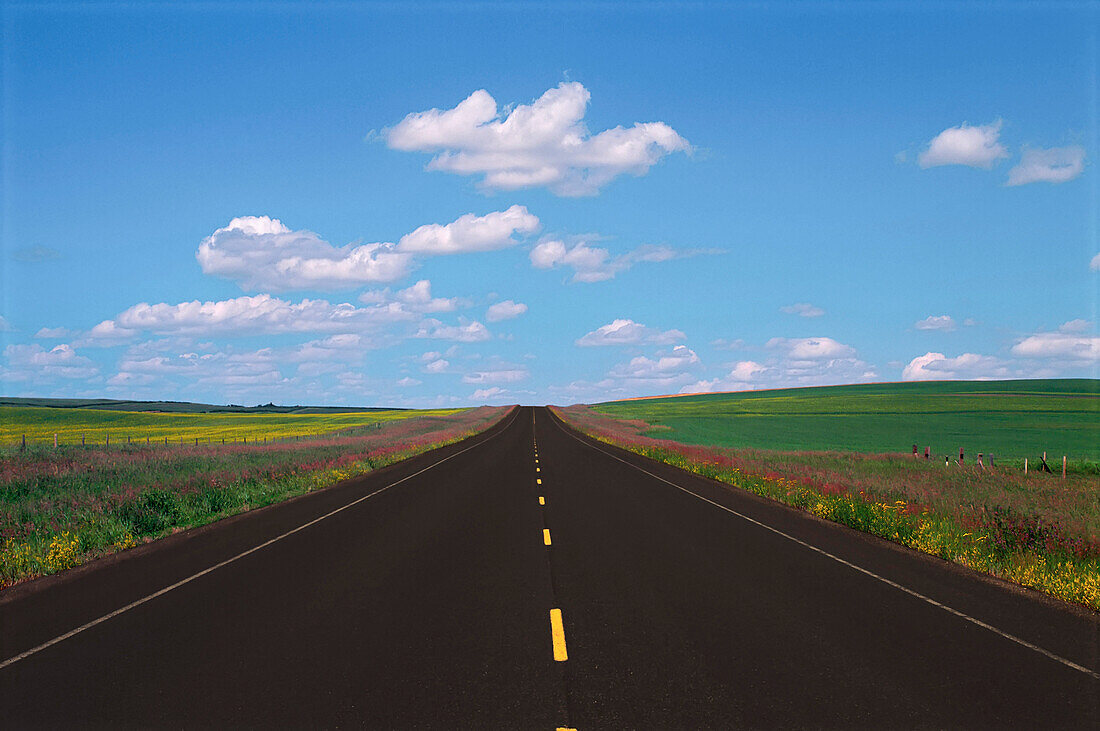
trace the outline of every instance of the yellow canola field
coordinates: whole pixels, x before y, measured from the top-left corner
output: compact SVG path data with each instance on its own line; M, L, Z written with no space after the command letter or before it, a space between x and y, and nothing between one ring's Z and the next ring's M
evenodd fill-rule
M170 443L199 443L270 440L320 435L350 428L365 427L408 418L441 416L455 413L463 409L405 410L313 414L225 413L167 413L31 407L0 407L0 446L20 445L24 435L28 445L52 444L56 433L59 445L80 445L83 438L88 445L105 443L109 437L111 444L133 443L163 443L166 437Z

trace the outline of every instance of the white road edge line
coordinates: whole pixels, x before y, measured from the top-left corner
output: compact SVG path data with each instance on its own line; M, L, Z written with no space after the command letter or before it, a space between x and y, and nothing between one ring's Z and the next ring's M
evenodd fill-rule
M566 434L581 443L701 500L794 542L804 547L840 563L949 613L1073 669L1100 680L1100 673L1080 665L1016 636L1006 632L913 590L790 535L782 531L693 492L662 477L629 462L612 453L584 441L564 428L555 417L554 422Z
M12 657L0 662L0 671L24 659L165 594L190 582L266 547L360 503L468 451L484 444L509 428L518 416L518 408L516 414L508 425L487 439L465 448L418 471L329 512L302 525L192 575L87 623Z

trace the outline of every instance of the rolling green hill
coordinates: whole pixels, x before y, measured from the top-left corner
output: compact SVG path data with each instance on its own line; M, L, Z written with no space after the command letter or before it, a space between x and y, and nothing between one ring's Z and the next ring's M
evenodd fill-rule
M870 452L910 452L913 444L932 447L933 456L956 455L962 446L971 460L979 451L1007 459L1034 458L1046 450L1052 458L1067 454L1071 460L1100 461L1100 379L1059 379L1055 380L908 382L698 395L610 402L593 406L596 411L620 418L644 420L655 427L649 435L693 444L787 450L828 450Z

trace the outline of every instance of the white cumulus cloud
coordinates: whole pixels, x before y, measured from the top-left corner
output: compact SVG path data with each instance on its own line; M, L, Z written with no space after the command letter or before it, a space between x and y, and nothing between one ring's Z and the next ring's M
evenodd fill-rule
M956 329L956 324L952 317L948 315L942 315L940 316L930 316L915 323L914 327L919 330L930 331L936 330L941 331L952 331Z
M510 247L518 243L515 234L528 234L536 232L540 225L539 219L521 205L514 205L504 211L493 212L481 217L466 213L450 224L430 224L422 226L402 237L397 246L398 252L404 252L437 255L489 251Z
M760 363L750 360L736 362L725 376L719 378L700 380L685 386L681 389L681 393L693 393L750 390L763 381L773 369Z
M685 378L688 370L701 362L694 351L683 345L677 345L670 351L658 353L656 358L641 356L634 357L627 363L619 364L610 371L609 376L614 379L629 382L647 381L662 385L670 385Z
M528 308L526 304L521 303L517 303L511 300L505 300L489 306L486 313L486 320L490 322L496 322L515 318L527 312Z
M1064 333L1080 333L1087 332L1093 328L1093 322L1084 319L1078 318L1066 322L1057 329Z
M1011 353L1017 357L1046 359L1055 358L1066 361L1089 362L1100 362L1100 337L1087 335L1079 332L1062 332L1033 333L1012 347ZM1076 325L1071 321L1070 326Z
M997 357L970 353L964 353L959 356L950 358L939 352L929 352L915 358L903 369L902 378L907 381L918 380L953 380L957 379L982 380L1011 377L1013 373L1005 362Z
M855 348L827 337L806 338L773 338L766 343L765 348L776 353L776 357L767 362L766 380L759 375L754 376L764 385L775 386L797 386L866 381L875 378L877 374L871 366L859 358Z
M506 210L479 216L467 213L451 223L424 225L402 237L397 244L385 242L336 247L311 231L290 229L279 220L264 216L246 216L235 218L226 226L217 230L200 243L195 256L204 273L237 281L243 289L276 291L307 290L337 290L399 280L411 272L417 255L435 255L487 251L509 247L518 243L516 236L538 231L540 221L523 206L516 205Z
M99 370L93 361L86 357L78 354L70 344L60 344L48 349L36 344L12 344L3 349L7 366L0 370L0 380L21 382L42 383L54 378L71 379L87 379L98 374Z
M74 333L65 327L51 328L43 327L38 330L34 336L37 339L60 339L67 338L73 335Z
M470 398L476 402L486 402L492 400L497 400L507 394L508 391L496 386L485 389L479 389L474 391Z
M824 315L825 311L821 308L808 303L797 303L790 305L781 307L780 311L786 314L795 314L802 317L811 318L819 317Z
M691 150L688 142L664 122L637 123L629 128L616 127L591 136L583 121L591 93L578 82L563 82L530 104L502 111L487 90L477 90L451 110L433 109L409 115L382 134L392 149L433 153L428 169L463 175L482 175L481 185L486 189L507 190L544 186L560 196L594 195L614 178L625 173L641 176L667 154Z
M962 165L990 170L998 160L1008 156L1007 150L998 140L1002 124L999 120L987 125L974 126L964 123L959 126L946 129L930 141L927 147L918 157L918 163L923 168L947 165Z
M465 374L462 379L463 383L472 384L505 383L511 383L521 381L527 378L530 374L528 370L523 368L505 368L507 369L495 370L476 371Z
M440 358L441 359L436 359L428 363L424 368L424 372L435 374L447 372L451 364L447 360Z
M144 330L160 334L195 335L251 335L305 332L340 332L359 331L402 320L415 320L419 315L403 309L385 305L360 308L348 303L332 304L327 301L306 299L297 304L265 294L218 301L192 301L173 305L165 303L152 304L142 303L132 306L112 319L101 322L85 336L89 341L110 340L130 336Z
M1020 162L1009 170L1009 176L1006 185L1015 186L1037 182L1062 183L1072 180L1080 176L1084 169L1085 150L1082 146L1073 145L1067 147L1043 149L1039 148L1030 148L1023 151Z
M584 335L576 341L576 345L585 347L621 345L656 344L669 344L686 339L684 332L675 329L664 331L648 327L629 319L615 319L614 321Z
M467 343L484 341L490 339L491 335L486 326L477 321L468 321L462 320L459 325L446 325L438 320L429 318L422 322L414 337L448 340Z
M374 306L374 310L384 310L392 314L396 320L401 314L449 312L469 303L459 298L437 298L432 296L430 280L420 280L410 287L391 293L389 289L379 290L370 290L360 295L358 299L362 303Z
M232 219L226 227L220 228L200 243L196 257L204 273L236 280L243 289L280 291L308 289L346 289L370 283L393 281L405 276L413 265L411 253L397 251L392 243L376 243L335 247L309 230L292 231L280 221L266 216L245 216Z
M656 263L703 254L720 253L714 250L679 250L659 245L643 245L624 254L613 257L608 249L591 245L582 238L567 243L558 239L543 239L532 249L529 255L533 268L548 269L564 266L574 270L571 281L589 283L609 280L617 274L640 262Z
M782 351L787 357L796 360L824 360L842 358L852 358L855 354L855 350L849 346L827 337L791 339L783 338L773 338L767 342L765 347Z
M1097 253L1091 260L1089 265L1090 271L1100 271L1100 253Z

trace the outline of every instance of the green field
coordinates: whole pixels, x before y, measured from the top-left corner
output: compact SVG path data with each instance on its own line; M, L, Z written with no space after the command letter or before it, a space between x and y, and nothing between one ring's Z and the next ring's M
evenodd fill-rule
M593 406L596 411L618 418L643 420L654 427L648 435L692 444L780 450L827 450L880 453L910 452L913 444L931 447L934 456L956 455L963 446L970 461L980 452L995 454L997 459L1033 459L1045 451L1058 463L1064 454L1073 462L1100 461L1100 379L1060 379L975 382L948 381L858 385L715 394L610 402Z
M423 416L439 416L457 413L463 409L419 410L351 410L347 412L301 413L257 412L216 412L212 413L179 411L167 413L148 411L108 410L82 407L0 406L0 448L20 445L25 434L27 444L52 444L56 433L60 445L94 444L103 445L109 437L111 444L120 444L128 441L157 443L204 442L245 440L258 441L310 436L351 429L368 428L379 423Z

